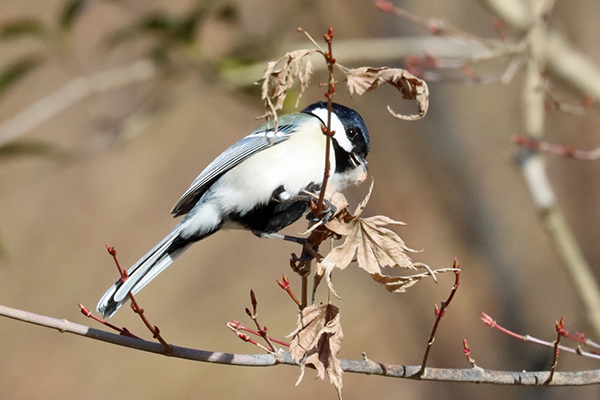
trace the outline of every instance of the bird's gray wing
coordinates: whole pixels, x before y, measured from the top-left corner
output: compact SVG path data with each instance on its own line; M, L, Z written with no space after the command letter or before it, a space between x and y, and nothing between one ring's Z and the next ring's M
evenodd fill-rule
M297 113L298 114L289 114L280 118L277 133L274 132L273 123L269 129L266 124L261 126L232 146L226 150L207 166L193 182L190 187L177 202L171 210L171 214L178 216L187 214L211 185L222 175L254 154L267 148L278 144L288 139L293 132L295 123L298 119L309 118L315 118L309 115Z

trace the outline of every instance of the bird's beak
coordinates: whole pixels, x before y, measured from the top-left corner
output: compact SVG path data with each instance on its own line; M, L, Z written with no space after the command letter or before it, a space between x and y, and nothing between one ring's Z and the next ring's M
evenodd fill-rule
M358 154L354 153L352 153L351 156L352 160L356 167L363 165L366 167L367 163L367 160L362 156Z

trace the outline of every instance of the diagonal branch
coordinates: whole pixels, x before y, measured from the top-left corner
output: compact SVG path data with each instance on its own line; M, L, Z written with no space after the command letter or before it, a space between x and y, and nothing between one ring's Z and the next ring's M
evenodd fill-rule
M145 60L137 60L131 64L106 71L96 72L86 76L73 79L58 89L32 104L27 108L15 115L0 124L0 147L27 134L59 114L83 100L96 94L115 90L127 86L151 80L156 77L157 72L152 62Z
M557 202L555 194L548 177L542 156L537 153L525 150L521 154L518 161L534 202L541 223L557 251L587 312L587 316L596 336L600 336L600 290L594 276L572 231L569 226L563 213ZM534 17L528 35L530 48L522 100L525 132L526 136L539 141L544 133L544 96L542 70L545 66L544 56L547 52L549 32L545 22L546 13L553 4L553 0L543 0L532 3L531 13Z
M550 73L563 81L584 97L590 96L595 99L600 99L600 68L578 50L561 35L553 29L547 29L544 59L547 68ZM526 34L534 23L534 19L527 7L527 3L519 0L477 0L482 6L501 19L503 23L518 35Z

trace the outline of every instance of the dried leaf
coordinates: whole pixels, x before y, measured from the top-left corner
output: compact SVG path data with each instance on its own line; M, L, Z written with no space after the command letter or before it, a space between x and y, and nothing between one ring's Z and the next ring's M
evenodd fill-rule
M391 85L402 92L403 99L414 100L418 103L418 114L408 115L396 114L388 105L388 110L394 117L405 120L417 120L423 118L428 110L429 93L427 83L403 69L393 69L385 67L378 68L364 67L353 69L344 69L347 79L347 85L350 95L356 94L361 95L368 91L374 90L382 84L386 83Z
M371 274L371 277L376 281L384 285L387 290L391 292L405 292L407 288L412 286L422 279L427 277L431 277L435 278L435 274L450 272L454 272L454 269L448 268L445 269L431 270L428 267L429 271L424 273L407 276L392 276L384 275L379 273ZM417 263L414 265L421 267L423 266Z
M297 78L300 84L300 88L296 104L297 106L300 99L309 84L313 74L314 70L310 57L314 52L319 51L314 49L310 50L304 49L288 53L280 60L268 63L262 79L261 89L261 97L265 101L266 111L264 117L277 123L277 111L282 108L287 95L288 90L293 86ZM285 62L282 68L276 70L277 66L283 62Z
M326 372L330 381L336 388L341 399L342 379L342 371L340 362L336 357L341 347L343 335L340 319L339 308L331 304L322 304L308 307L301 311L298 318L297 329L289 335L293 337L290 346L290 352L294 360L301 364L301 374L297 384L301 381L304 374L305 364L311 364L315 366L319 378L324 379Z
M344 243L332 249L330 253L317 265L317 270L322 270L332 291L331 274L334 269L344 270L356 257L359 267L366 271L377 281L385 285L389 291L401 292L427 275L435 278L434 273L425 264L413 263L407 252L419 252L407 247L403 240L393 231L385 226L390 225L403 225L405 224L385 216L376 216L365 218L360 217L372 193L373 185L372 183L366 198L357 207L354 214L348 213L347 208L338 212L335 218L325 225L330 230L339 235L346 236ZM405 277L393 277L382 274L382 267L396 267L407 269L427 268L429 272L424 274ZM339 204L344 204L338 198Z

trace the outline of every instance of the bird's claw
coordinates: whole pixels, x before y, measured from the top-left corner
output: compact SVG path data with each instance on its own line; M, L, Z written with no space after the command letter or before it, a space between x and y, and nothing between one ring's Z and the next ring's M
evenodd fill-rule
M335 216L337 212L337 208L328 200L324 199L323 202L326 208L324 210L318 211L316 209L316 205L313 203L311 203L311 212L307 216L308 219L315 224L319 223L320 225L324 224L328 222Z

